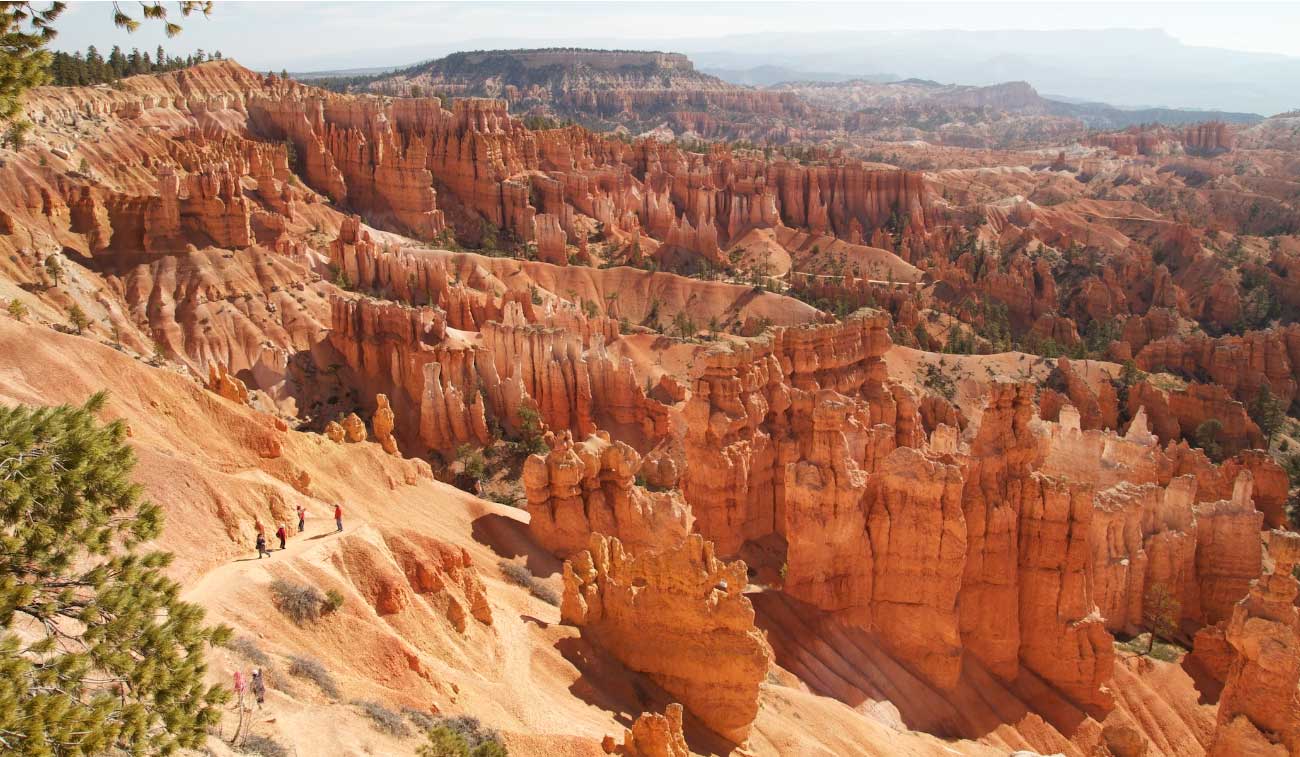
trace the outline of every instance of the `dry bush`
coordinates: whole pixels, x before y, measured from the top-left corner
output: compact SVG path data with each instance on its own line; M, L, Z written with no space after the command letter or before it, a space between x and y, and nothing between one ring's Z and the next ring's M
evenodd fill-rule
M247 636L240 636L231 640L227 645L232 651L250 661L264 668L270 666L271 658L257 645L256 641Z
M503 574L509 581L527 589L535 597L547 603L557 607L560 603L560 599L554 591L537 579L525 565L504 561L499 562L499 567Z
M342 606L344 599L341 593L332 588L324 594L314 587L282 579L275 579L270 587L276 607L298 625L317 620L323 615L334 612Z
M287 748L270 737L255 734L251 734L244 738L238 748L239 752L246 755L259 755L263 757L291 757L290 752Z
M427 731L435 728L435 720L428 712L404 705L401 712L421 731Z
M360 708L373 722L379 731L397 737L407 737L412 734L401 715L389 709L381 703L371 700L353 700L351 704Z
M340 695L337 682L319 661L308 657L290 656L289 674L313 681L326 695L333 699L337 699Z

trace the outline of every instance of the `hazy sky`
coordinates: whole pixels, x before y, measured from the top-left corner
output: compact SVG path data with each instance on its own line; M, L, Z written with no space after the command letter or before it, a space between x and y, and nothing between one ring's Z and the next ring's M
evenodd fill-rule
M440 55L474 40L509 39L555 45L601 41L615 47L619 40L655 38L676 39L715 37L731 33L788 31L960 29L964 30L1160 28L1189 45L1300 56L1300 2L1258 3L1073 3L1067 2L989 3L984 2L844 4L654 2L626 3L241 2L217 1L211 18L192 17L184 22L184 33L168 41L156 23L147 23L133 35L112 27L110 2L73 2L60 20L55 49L73 50L96 44L106 52L113 44L151 50L161 43L172 53L216 49L256 69L374 65L392 65Z

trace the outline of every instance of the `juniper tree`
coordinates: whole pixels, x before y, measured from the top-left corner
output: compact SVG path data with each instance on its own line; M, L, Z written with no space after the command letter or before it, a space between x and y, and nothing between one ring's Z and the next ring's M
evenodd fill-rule
M100 392L79 407L0 407L0 752L40 756L103 753L118 750L135 754L154 754L201 746L208 727L217 723L227 691L204 685L204 647L228 640L229 629L204 627L201 608L179 600L179 586L162 573L172 555L141 547L161 532L160 508L142 499L140 487L130 479L134 461L121 420L102 425L95 417L106 401Z

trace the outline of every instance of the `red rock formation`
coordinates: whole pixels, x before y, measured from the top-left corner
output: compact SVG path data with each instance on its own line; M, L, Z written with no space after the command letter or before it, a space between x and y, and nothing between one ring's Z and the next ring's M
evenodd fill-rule
M1154 340L1140 350L1135 359L1139 367L1146 371L1169 370L1193 377L1201 377L1222 387L1238 400L1247 403L1253 400L1261 387L1267 385L1285 407L1295 401L1300 380L1300 326L1291 325L1283 328L1249 332L1243 335L1212 338L1205 335Z
M1209 754L1218 756L1256 754L1279 755L1300 753L1300 617L1294 604L1300 585L1291 572L1300 561L1300 534L1276 530L1270 532L1268 544L1274 570L1251 583L1248 595L1235 604L1225 634L1235 653L1219 703L1217 730Z
M567 431L547 440L552 449L547 455L532 455L524 462L523 479L530 517L530 532L538 542L555 554L567 557L587 547L593 532L614 536L632 553L674 546L685 538L691 527L691 514L677 492L653 493L633 483L642 459L632 448L621 442L612 442L608 433L600 431L575 445Z
M559 220L556 216L549 214L541 214L535 217L534 237L536 241L538 260L558 265L568 265L568 256L566 248L567 236L564 229L560 227Z
M689 757L690 751L682 733L683 708L680 704L672 703L666 707L663 715L652 713L642 713L633 724L632 728L624 732L624 738L621 745L611 745L605 752L629 757Z
M1244 451L1226 461L1219 467L1217 481L1210 483L1202 482L1202 500L1231 499L1238 476L1244 471L1248 472L1253 483L1253 500L1255 507L1264 515L1264 525L1269 528L1287 527L1286 504L1290 486L1288 474L1269 453L1258 449Z
M1200 591L1200 604L1206 624L1211 624L1228 618L1236 601L1246 594L1251 580L1259 575L1262 557L1259 535L1263 520L1263 515L1254 508L1251 499L1251 480L1247 471L1239 475L1232 499L1200 504L1194 507L1197 524L1196 570Z
M365 441L367 437L365 425L361 418L354 413L350 413L342 422L342 426L345 440L350 443L355 443Z
M720 344L707 350L697 361L695 384L685 409L687 473L682 490L696 512L698 531L715 540L721 553L735 555L745 541L784 531L778 516L787 460L778 461L778 442L811 419L818 389L831 389L853 400L857 408L848 410L862 436L854 440L855 454L866 467L898 444L917 444L923 435L915 401L900 387L886 385L882 356L888 347L887 318L883 313L862 311L839 324L802 328L774 329L772 337L741 345Z
M1234 138L1227 124L1215 121L1189 125L1184 131L1182 141L1185 150L1189 153L1201 155L1214 155L1233 150Z
M1128 398L1128 407L1130 414L1143 407L1151 419L1152 429L1161 440L1166 442L1184 439L1199 442L1197 431L1205 421L1214 420L1220 424L1214 440L1225 454L1264 446L1262 434L1241 403L1232 399L1223 387L1210 384L1190 384L1182 389L1162 389L1147 380L1130 387Z
M1047 420L1056 420L1062 404L1067 401L1078 411L1081 430L1108 429L1118 429L1118 398L1114 386L1106 378L1090 385L1072 368L1069 359L1059 358L1056 367L1048 378L1048 388L1040 398L1040 416Z
M235 377L230 375L225 366L213 364L209 366L209 375L206 388L211 391L227 399L243 404L248 404L249 398L249 392L244 382Z
M761 633L754 628L754 610L743 592L747 580L744 562L723 563L715 558L712 545L696 534L665 551L628 555L618 540L593 534L589 549L573 556L564 566L564 594L561 609L563 621L580 627L585 636L606 649L631 669L643 673L665 689L706 726L735 743L745 742L758 709L758 688L769 668L772 653Z
M396 440L393 436L393 432L395 425L394 414L389 404L388 398L383 394L377 394L375 399L377 408L372 419L372 430L375 438L387 453L393 455L400 455Z
M333 559L380 616L396 616L418 604L426 604L449 621L462 635L468 631L471 618L481 625L492 626L493 617L484 586L468 555L464 550L413 532L384 535L381 546L357 535L344 538L342 547ZM391 554L391 558L384 553L384 546Z

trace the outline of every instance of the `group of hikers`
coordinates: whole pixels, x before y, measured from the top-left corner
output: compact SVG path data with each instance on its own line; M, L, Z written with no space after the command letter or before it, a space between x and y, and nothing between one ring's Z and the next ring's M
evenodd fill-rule
M267 545L265 527L260 520L255 519L256 541L256 547L259 560L264 556L269 557L271 552ZM284 523L279 523L274 534L279 541L279 550L286 549L287 541L290 535L289 526ZM298 520L297 527L297 533L302 534L305 530L305 523L307 515L306 509L300 504L295 508ZM340 504L336 504L334 508L334 517L336 525L336 533L343 531L343 512Z
M239 703L242 710L243 704L243 695L246 689L250 690L259 709L263 706L265 698L265 685L261 668L253 668L249 677L249 681L246 685L242 672L237 670L234 674L234 690L239 699Z

